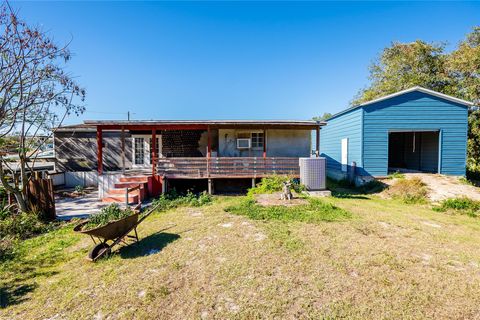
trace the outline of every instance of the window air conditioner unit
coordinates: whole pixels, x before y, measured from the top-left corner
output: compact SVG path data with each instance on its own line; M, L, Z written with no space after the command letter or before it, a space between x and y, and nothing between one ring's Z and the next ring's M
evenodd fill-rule
M251 139L247 138L237 138L237 149L250 149L251 145Z

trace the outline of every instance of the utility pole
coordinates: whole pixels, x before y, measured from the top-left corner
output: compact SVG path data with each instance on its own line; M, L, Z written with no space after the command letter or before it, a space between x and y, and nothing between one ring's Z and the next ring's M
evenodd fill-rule
M128 110L127 115L127 120L130 121L130 113Z

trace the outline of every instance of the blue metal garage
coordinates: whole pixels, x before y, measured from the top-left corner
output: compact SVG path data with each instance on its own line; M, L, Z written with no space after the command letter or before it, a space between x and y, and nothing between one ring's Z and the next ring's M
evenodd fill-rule
M414 171L438 173L450 175L464 176L466 169L466 159L468 120L468 109L473 103L420 87L414 87L358 105L338 113L328 120L326 125L322 130L320 149L322 156L327 157L327 168L329 176L342 179L351 170L352 162L356 165L355 174L360 177L382 177L393 171Z

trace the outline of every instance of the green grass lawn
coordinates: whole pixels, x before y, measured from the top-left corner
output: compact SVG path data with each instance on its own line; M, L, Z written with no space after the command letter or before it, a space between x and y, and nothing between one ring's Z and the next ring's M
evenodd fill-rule
M183 207L152 215L138 227L141 240L138 244L123 248L111 257L93 264L85 259L92 240L72 232L73 225L24 241L17 249L17 258L0 265L1 299L0 319L91 319L95 317L107 319L131 319L168 318L184 319L321 318L384 319L459 318L480 318L480 219L472 216L433 211L428 204L408 204L367 194L352 194L305 205L306 213L284 219L278 218L286 209L257 209L252 215L238 209L246 197L216 197L212 204L200 207Z

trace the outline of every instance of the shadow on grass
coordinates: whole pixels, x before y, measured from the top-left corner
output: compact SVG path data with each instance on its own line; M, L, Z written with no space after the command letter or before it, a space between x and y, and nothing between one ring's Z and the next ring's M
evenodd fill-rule
M160 251L170 243L180 238L180 235L176 234L168 233L158 232L151 235L130 246L122 247L119 251L120 256L125 259L131 259L135 258L149 255L157 253Z
M13 285L12 284L0 286L0 309L9 306L23 302L27 300L25 296L36 289L38 285L35 283L31 284Z
M37 289L38 285L35 280L41 277L50 277L58 273L56 270L43 270L43 268L47 268L54 264L55 260L60 254L61 253L51 256L44 254L40 254L33 259L26 259L20 254L12 254L7 257L4 256L0 261L0 264L3 264L1 272L5 272L7 274L7 278L0 282L0 309L13 305L21 303L29 299L27 295Z
M347 180L337 181L331 179L327 179L327 186L330 191L331 190L333 197L338 198L356 199L363 200L369 200L368 195L380 193L388 187L388 185L378 180L373 180L369 182L362 186L357 187L349 183Z
M26 267L27 268L18 268L19 276L12 281L0 283L0 309L9 306L21 303L29 299L25 296L29 293L34 291L39 285L33 280L37 277L41 277L44 276L49 277L59 273L55 271L41 272L34 272L34 267L30 268Z

